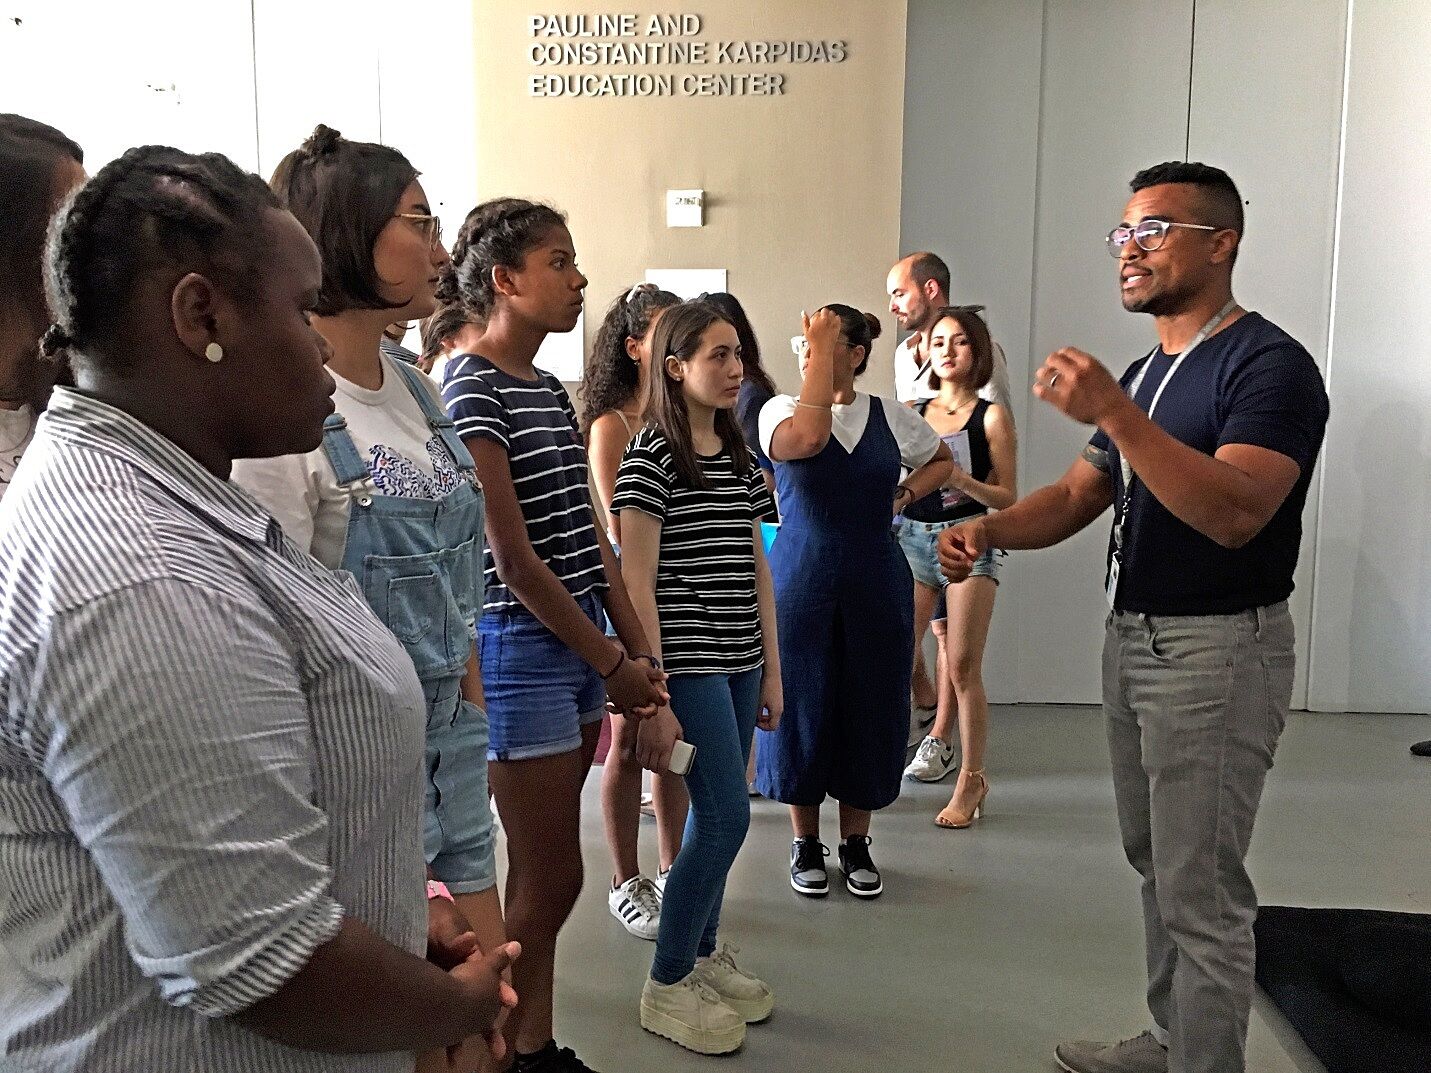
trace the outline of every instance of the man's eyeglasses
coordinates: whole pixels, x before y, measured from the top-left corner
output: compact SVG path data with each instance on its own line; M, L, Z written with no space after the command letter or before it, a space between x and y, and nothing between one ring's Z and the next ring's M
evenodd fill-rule
M441 245L442 239L442 230L440 218L431 214L401 212L394 215L398 218L415 221L431 246L435 247Z
M1106 237L1107 248L1111 256L1117 258L1130 240L1145 251L1155 251L1163 244L1170 229L1176 227L1212 231L1221 230L1213 226L1178 222L1154 218L1149 218L1132 227L1121 225L1111 230Z

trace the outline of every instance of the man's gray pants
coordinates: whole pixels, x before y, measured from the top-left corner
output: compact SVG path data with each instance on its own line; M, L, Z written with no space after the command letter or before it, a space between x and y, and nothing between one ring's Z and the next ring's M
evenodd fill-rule
M1254 978L1256 895L1244 865L1263 788L1290 705L1294 663L1294 629L1286 602L1233 615L1205 616L1154 616L1117 612L1108 617L1103 658L1103 695L1120 829L1127 858L1141 876L1148 973L1148 1002L1160 1040L1169 1047L1169 1073L1242 1073Z

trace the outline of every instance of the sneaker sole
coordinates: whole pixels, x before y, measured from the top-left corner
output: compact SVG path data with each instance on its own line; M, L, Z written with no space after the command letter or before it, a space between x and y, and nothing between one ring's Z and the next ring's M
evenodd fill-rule
M775 1003L773 994L762 1000L741 1000L722 994L721 1000L743 1018L746 1024L760 1024L772 1017Z
M609 909L612 916L629 934L646 941L656 941L659 930L659 923L657 923L649 935L631 924L627 923L618 913L615 909Z
M804 896L813 898L824 897L828 895L829 891L828 885L822 889L815 889L802 887L798 885L792 876L790 884L792 889L796 892Z
M909 781L915 781L926 784L932 784L940 782L950 774L954 769L952 765L947 768L939 775L931 778L908 772L905 773L905 779Z
M879 887L873 890L866 890L855 887L847 877L845 885L848 891L855 896L863 898L875 898L882 894L883 890L882 881Z
M741 1024L725 1032L717 1032L697 1030L673 1017L655 1010L642 1003L640 1011L640 1023L644 1030L667 1039L692 1052L707 1055L728 1054L740 1048L745 1038L745 1023Z

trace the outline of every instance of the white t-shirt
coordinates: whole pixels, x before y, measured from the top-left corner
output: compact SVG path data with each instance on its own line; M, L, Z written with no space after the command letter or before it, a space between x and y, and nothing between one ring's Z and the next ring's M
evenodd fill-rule
M857 392L853 403L832 405L832 436L849 452L853 452L867 428L872 398L882 406L884 416L899 448L903 465L913 471L930 460L941 445L940 438L922 417L909 408L893 400ZM789 395L774 396L762 409L759 418L759 432L762 447L769 457L773 436L778 426L797 412L797 398Z
M895 349L895 373L896 395L900 402L922 401L936 397L939 391L929 386L927 368L923 376L919 375L920 364L916 355L919 333L913 333ZM1006 358L1001 346L996 342L992 344L993 368L990 380L978 393L979 397L1003 407L1013 419L1010 382Z
M439 501L451 492L463 478L441 438L431 431L420 406L389 357L382 356L383 384L378 390L367 390L333 373L337 388L334 399L361 458L367 463L373 488L378 494ZM329 568L342 567L352 498L349 489L339 485L327 454L321 447L306 454L234 461L232 478L272 513L289 538ZM443 405L436 384L424 376L422 384L440 410Z
M4 495L12 480L23 453L33 438L36 422L32 408L27 404L13 410L0 406L0 498Z

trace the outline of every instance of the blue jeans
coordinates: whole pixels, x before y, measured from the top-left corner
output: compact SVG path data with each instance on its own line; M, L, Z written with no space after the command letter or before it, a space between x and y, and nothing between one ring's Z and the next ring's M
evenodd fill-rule
M686 778L691 801L682 846L669 874L663 899L652 977L659 984L677 983L693 970L697 956L709 956L715 948L726 877L746 837L751 812L745 775L759 704L762 668L731 675L672 675L668 683L672 710L680 721L685 740L697 749L693 765Z

